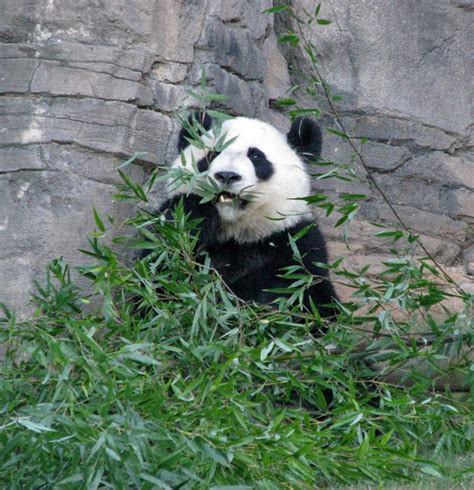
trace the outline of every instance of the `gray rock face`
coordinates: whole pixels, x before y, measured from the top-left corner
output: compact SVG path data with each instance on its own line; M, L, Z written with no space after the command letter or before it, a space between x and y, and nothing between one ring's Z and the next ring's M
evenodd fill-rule
M203 68L207 70L210 89L231 96L222 107L234 113L270 119L265 79L272 76L272 68L267 66L263 50L278 52L271 17L259 14L273 2L182 0L112 0L104 3L93 0L20 0L14 3L2 1L0 8L0 300L27 314L30 310L27 305L33 279L43 277L45 266L52 259L61 255L73 265L88 261L77 250L87 247L87 237L94 230L93 206L103 215L114 214L117 229L133 209L112 199L118 178L115 168L134 152L146 152L139 164L129 170L137 180L144 176L143 163L163 164L175 156L177 125L172 112L197 103L187 91L199 82ZM279 74L287 71L286 61L281 56L275 67Z
M274 4L271 0L220 0L209 2L202 0L19 0L15 2L0 1L0 300L27 314L32 279L41 277L48 261L62 255L74 266L88 260L76 251L86 246L87 235L94 229L93 206L102 214L114 214L117 229L133 209L113 199L117 177L115 167L137 150L146 154L129 170L136 179L143 178L147 165L165 163L175 156L177 125L173 112L195 104L188 91L197 85L204 68L210 89L230 96L218 106L230 113L262 118L285 130L289 124L287 116L270 108L270 101L283 96L297 78L291 67L309 68L279 48L276 39L282 27L275 27L273 17L260 13ZM334 20L332 26L317 29L311 36L320 52L327 79L335 91L345 96L340 109L349 132L369 138L363 152L379 184L428 247L440 260L473 274L473 201L472 120L469 85L473 72L468 56L473 12L466 2L432 2L425 0L413 4L371 0L355 4L346 0L331 0L323 4L323 15ZM339 231L327 227L333 254L348 253L366 261L378 262L386 249L386 242L372 239L374 229L364 220L394 221L387 207L364 181L349 184L328 180L322 182L327 192L361 192L371 194L354 234L351 253L341 246ZM352 157L343 141L327 134L324 156L342 161ZM297 0L301 8L313 4L308 0ZM301 93L301 103L315 104Z
M355 3L348 0L332 0L323 3L322 15L334 21L330 27L315 30L313 39L322 55L328 81L340 91L348 95L352 105L364 110L375 109L385 114L397 115L464 136L472 118L471 111L472 93L467 82L472 79L472 54L473 41L471 28L473 17L472 10L463 8L459 1L433 2L429 0L421 0L415 3L372 0ZM301 5L310 8L313 2L306 0L301 0Z
M474 213L474 167L472 129L472 79L474 75L472 25L474 18L473 2L434 2L423 0L414 3L373 0L354 2L347 0L330 0L322 4L321 16L332 20L332 25L304 28L305 35L313 42L321 63L321 69L334 94L344 96L338 105L343 124L349 134L366 137L368 141L361 149L368 166L377 183L402 217L406 224L420 234L427 249L454 272L467 289L472 288L472 260ZM371 229L364 225L364 219L389 224L396 223L395 217L377 191L368 184L365 171L355 162L356 174L362 179L351 183L325 180L317 187L332 194L337 191L366 193L370 196L351 232L357 245L350 251L336 243L332 248L362 264L376 262L387 249L387 242L373 240ZM351 161L352 151L342 139L329 135L324 145L324 157L340 162ZM315 100L302 92L301 97L308 106L326 106L321 94ZM310 65L300 57L293 60L302 73L309 73ZM310 10L314 2L301 0L298 8ZM329 236L336 242L340 240L335 230L328 229ZM334 127L334 118L325 116L326 125ZM301 77L296 76L294 81L301 82Z

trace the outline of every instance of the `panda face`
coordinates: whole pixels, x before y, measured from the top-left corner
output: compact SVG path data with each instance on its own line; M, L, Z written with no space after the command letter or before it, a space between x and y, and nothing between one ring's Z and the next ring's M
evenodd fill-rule
M215 203L222 220L230 223L236 221L249 211L248 206L252 207L254 203L262 198L259 194L259 188L263 182L268 181L275 174L274 165L267 158L264 152L256 147L239 144L237 139L223 153L207 155L198 162L198 170L203 171L208 171L208 177L220 190Z
M225 134L225 140L231 142L222 152L208 151L188 145L182 151L186 168L191 171L197 167L199 172L205 172L210 182L219 189L215 202L222 224L222 240L233 238L240 242L253 241L292 226L309 215L309 209L305 201L297 199L310 195L310 181L303 160L289 143L290 135L286 136L270 125L258 120L240 117L224 121L219 135L215 135L210 128L207 136L201 137L207 148L213 148L220 137ZM172 192L175 194L190 192L184 186ZM182 158L178 157L172 166L182 165Z

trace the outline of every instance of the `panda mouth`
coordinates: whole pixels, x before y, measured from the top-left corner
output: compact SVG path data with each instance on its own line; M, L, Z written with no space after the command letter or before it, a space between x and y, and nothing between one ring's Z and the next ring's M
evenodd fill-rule
M217 197L217 202L223 204L230 204L234 203L235 200L238 199L236 195L226 192L221 192Z
M239 196L235 194L225 191L218 194L216 200L218 204L222 204L227 206L244 207L247 203L247 201L243 199Z

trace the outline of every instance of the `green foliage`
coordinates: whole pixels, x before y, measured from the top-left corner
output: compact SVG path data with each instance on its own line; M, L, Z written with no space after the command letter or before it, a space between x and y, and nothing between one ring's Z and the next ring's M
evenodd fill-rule
M428 324L436 340L428 350L399 336L411 330L409 323L378 314L376 306L396 303L414 311L442 300L444 292L408 261L392 260L376 286L365 281L363 270L357 276L341 269L338 273L351 281L365 309L363 315L355 304L344 305L339 319L322 338L315 339L307 332L319 319L316 311L305 313L291 297L311 282L299 262L298 237L294 237L295 264L282 272L289 278L288 298L280 301L278 309L241 303L227 289L204 256L196 257L194 227L180 206L171 222L142 211L128 223L142 236L129 239L132 247L148 249L150 255L129 266L99 237L107 232L105 222L95 213L98 230L86 252L96 260L79 272L92 281L95 293L85 298L71 280L68 267L59 259L49 266L44 285L37 285L35 317L22 323L5 310L2 339L10 348L0 373L0 483L7 488L283 488L309 488L332 481L410 479L419 474L442 475L443 467L419 456L430 447L435 454L445 450L462 453L472 446L469 404L455 400L449 391L437 394L430 390L432 379L417 372L409 373L413 386L401 389L377 379L366 361L384 359L390 369L412 359L425 358L438 377L447 372L440 364L446 356L446 338L458 349L467 344L465 337L453 337L467 320L460 311L440 323L431 318ZM143 186L124 179L129 195L145 195L148 182ZM375 338L357 328L363 321L383 334ZM468 360L457 362L455 369L468 376ZM88 314L78 309L81 303L89 304Z

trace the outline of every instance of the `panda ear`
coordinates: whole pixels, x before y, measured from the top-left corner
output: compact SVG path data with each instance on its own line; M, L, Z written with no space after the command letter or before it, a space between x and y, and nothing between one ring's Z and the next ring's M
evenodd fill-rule
M195 111L188 116L187 123L184 124L180 131L178 141L178 150L181 151L186 148L190 144L188 140L193 138L193 136L190 132L190 127L197 128L196 121L205 131L209 130L212 126L213 121L211 117L204 111ZM201 136L203 132L202 130L198 130L198 134Z
M293 122L287 136L287 141L302 157L308 160L320 157L322 145L322 134L319 125L312 119L305 117L298 117Z

